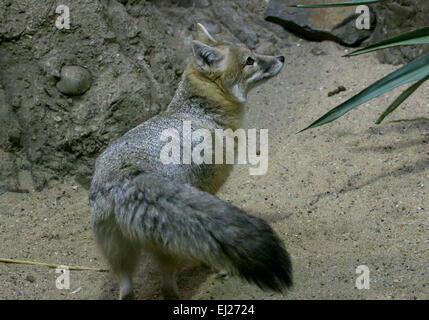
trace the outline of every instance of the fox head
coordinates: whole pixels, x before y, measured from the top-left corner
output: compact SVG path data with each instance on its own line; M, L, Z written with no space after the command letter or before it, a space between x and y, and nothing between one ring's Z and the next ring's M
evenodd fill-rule
M217 42L209 33L202 24L197 24L198 40L192 41L193 61L193 68L208 80L213 82L224 91L228 92L232 96L242 104L246 101L248 92L253 88L266 80L275 76L280 72L283 67L285 59L283 56L269 56L256 54L245 46L223 42Z

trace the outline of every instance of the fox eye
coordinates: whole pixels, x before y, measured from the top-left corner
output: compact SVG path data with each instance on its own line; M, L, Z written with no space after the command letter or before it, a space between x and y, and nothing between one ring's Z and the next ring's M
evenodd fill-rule
M248 57L246 61L246 65L253 65L255 61L252 57Z

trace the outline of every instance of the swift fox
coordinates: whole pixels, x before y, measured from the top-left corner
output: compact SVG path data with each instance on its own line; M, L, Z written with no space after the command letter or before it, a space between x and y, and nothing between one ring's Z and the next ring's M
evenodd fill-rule
M95 237L101 251L109 263L119 282L121 299L132 298L132 277L142 251L152 254L162 273L161 289L164 299L179 299L175 275L176 267L184 259L196 260L238 276L265 289L280 291L292 285L292 268L290 258L282 243L270 226L264 220L251 216L213 195L226 178L231 166L215 164L161 164L160 159L161 142L160 136L164 129L174 128L181 132L183 120L191 121L193 129L203 128L213 130L219 128L230 128L234 130L239 127L247 95L250 89L279 73L284 64L284 57L265 56L256 54L244 46L216 41L202 25L197 24L198 39L192 42L192 58L184 73L176 93L166 111L139 125L114 142L97 158L89 195Z

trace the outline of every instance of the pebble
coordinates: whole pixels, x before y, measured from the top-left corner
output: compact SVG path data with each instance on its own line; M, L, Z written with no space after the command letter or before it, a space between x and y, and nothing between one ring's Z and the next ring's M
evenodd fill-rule
M60 80L56 85L58 90L62 93L69 96L74 96L81 95L87 91L90 87L92 83L92 78L90 72L86 69L80 66L65 66L61 69Z
M36 279L35 278L33 275L29 274L26 276L26 280L30 282L30 283L34 283Z

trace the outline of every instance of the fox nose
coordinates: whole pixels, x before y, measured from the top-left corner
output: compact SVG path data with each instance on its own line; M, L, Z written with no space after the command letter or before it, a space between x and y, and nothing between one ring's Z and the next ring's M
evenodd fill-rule
M280 62L284 63L285 61L285 57L283 56L278 56L277 58Z

